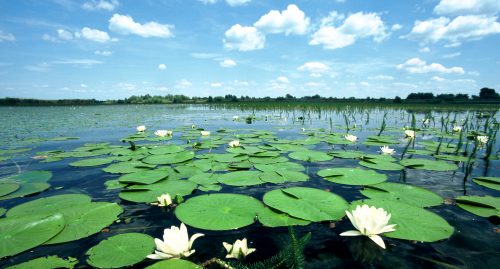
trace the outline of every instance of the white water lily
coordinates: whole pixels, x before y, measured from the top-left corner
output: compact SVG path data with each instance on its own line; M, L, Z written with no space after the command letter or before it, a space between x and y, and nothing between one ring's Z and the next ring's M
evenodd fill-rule
M146 126L144 125L139 125L141 126L137 126L136 129L138 132L144 132L146 130Z
M165 194L160 195L162 196L157 197L158 203L157 205L161 207L165 207L170 205L172 204L172 200L171 196L167 193Z
M404 132L406 136L406 137L414 139L412 138L415 138L415 131L413 130L405 130Z
M196 125L192 124L191 127L193 129L197 128L196 127Z
M227 144L231 147L239 147L241 145L239 140L235 140L230 142Z
M233 116L233 120L239 120L239 116Z
M462 127L460 126L454 126L453 128L453 132L461 132L462 131Z
M210 135L210 131L202 131L200 132L202 136L209 136Z
M349 135L345 135L345 139L351 142L356 142L358 138L356 138L358 137L351 134L347 134Z
M483 146L488 143L489 137L487 136L477 136L476 138L479 143L480 146Z
M353 212L345 211L348 217L352 224L357 230L353 230L344 232L339 235L344 236L357 236L364 235L370 238L374 242L381 247L385 249L385 244L383 240L379 235L383 233L395 231L396 224L388 225L389 219L391 218L391 214L389 214L382 208L370 207L365 204L361 206L359 204Z
M382 146L381 148L380 146L381 153L384 154L391 155L395 153L395 150L390 148L387 146Z
M428 125L430 123L430 119L426 118L422 119L422 121L424 125Z
M198 238L205 235L200 233L196 233L189 238L186 226L181 222L180 228L172 225L170 229L164 229L163 241L157 238L155 238L156 249L154 254L146 256L151 259L165 259L187 257L196 251L191 248L194 241Z
M306 129L304 128L299 129L302 131L300 132L305 132Z
M167 136L169 131L167 130L158 130L154 132L155 135L160 137L164 137Z
M236 240L233 245L229 244L230 243L223 242L223 247L227 250L228 254L227 253L226 258L230 258L241 259L245 258L248 255L256 250L255 248L248 248L247 243L247 239L245 238L241 240Z

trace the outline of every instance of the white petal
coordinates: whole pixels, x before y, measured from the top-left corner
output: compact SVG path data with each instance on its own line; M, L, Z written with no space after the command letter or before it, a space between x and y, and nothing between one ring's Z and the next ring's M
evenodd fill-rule
M197 234L192 235L188 243L188 249L191 249L192 245L196 239L202 236L204 236L204 234L199 233L195 233Z
M222 243L227 252L229 253L233 247L231 244L224 242Z
M340 236L358 236L362 235L359 231L355 230L350 230L352 231L347 231L340 234Z
M370 239L378 245L384 249L385 249L385 244L383 240L380 236L376 235L373 235L369 236Z

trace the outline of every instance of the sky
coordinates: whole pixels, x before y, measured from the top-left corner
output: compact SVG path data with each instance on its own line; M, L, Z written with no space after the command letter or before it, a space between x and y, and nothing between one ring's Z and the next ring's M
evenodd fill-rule
M291 1L247 0L78 0L0 0L0 97L55 99L74 98L117 99L146 94L156 95L181 94L192 96L217 96L229 94L248 96L320 95L338 97L406 97L410 92L457 93L477 94L482 86L500 90L500 0L403 0L301 0Z

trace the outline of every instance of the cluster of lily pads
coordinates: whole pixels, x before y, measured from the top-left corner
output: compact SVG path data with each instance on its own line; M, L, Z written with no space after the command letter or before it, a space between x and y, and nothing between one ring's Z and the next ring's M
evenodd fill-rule
M379 245L386 248L379 234L390 238L423 242L433 242L446 239L453 235L454 229L445 219L433 212L432 208L444 204L444 198L427 189L404 183L387 182L388 176L383 171L400 171L406 169L416 169L441 172L454 171L466 166L476 158L475 154L490 143L495 143L495 138L471 132L472 139L463 139L465 130L456 126L449 132L441 132L426 122L425 129L411 128L404 130L386 128L393 135L371 135L361 139L353 134L360 126L355 126L345 132L332 132L325 129L302 129L298 132L305 137L297 139L281 138L275 131L223 129L209 131L195 126L182 126L169 130L148 131L145 125L137 127L137 132L123 138L121 146L104 143L85 144L70 151L48 151L37 154L43 162L54 162L69 159L69 165L78 169L101 168L104 173L116 174L116 178L102 183L109 191L116 190L126 209L126 202L177 207L169 207L181 223L180 229L174 226L165 230L164 240L154 239L149 235L138 233L119 234L102 241L87 251L89 265L101 268L116 268L136 264L148 258L168 260L154 264L147 268L200 268L197 264L175 258L185 258L189 256L194 239L186 241L187 231L185 225L203 230L220 231L234 230L257 223L265 227L305 226L313 222L339 222L347 215L357 231L344 232L340 235L366 235ZM117 221L124 209L116 203L104 202L93 202L91 197L81 194L60 194L37 199L6 209L0 209L0 244L0 258L12 256L38 246L65 243L93 235ZM13 199L42 192L48 189L52 174L48 171L29 171L0 179L0 200ZM489 196L462 196L455 199L456 205L473 214L483 217L500 216L500 198ZM306 184L313 176L307 171L312 164L322 167L316 173L321 179L332 183L351 186L366 198L349 202L333 190L317 189ZM77 261L69 256L66 260L53 256L31 260L29 264L55 264L59 267L73 268ZM224 244L230 258L253 252L244 239L232 245ZM494 190L500 190L500 177L475 177L473 183ZM338 168L332 160L336 158L354 160L358 165ZM419 134L424 132L439 137L439 141L419 140ZM358 149L361 145L380 148L380 153L367 153ZM397 159L394 146L407 145ZM120 251L108 256L108 250L119 247ZM366 223L374 220L381 227L371 227ZM262 199L256 199L252 193L262 195Z

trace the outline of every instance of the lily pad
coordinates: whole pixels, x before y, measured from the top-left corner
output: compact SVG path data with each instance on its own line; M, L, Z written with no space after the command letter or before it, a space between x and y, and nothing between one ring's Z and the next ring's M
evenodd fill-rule
M194 152L190 151L182 151L184 152L171 153L173 154L155 155L149 156L143 159L142 158L142 162L149 164L154 164L158 165L159 164L164 165L169 164L173 164L185 162L194 158L195 154Z
M45 182L49 181L53 174L49 171L38 170L36 171L27 171L20 174L0 179L0 182L5 182L26 183L38 183Z
M20 185L20 188L13 192L9 194L0 197L0 200L4 200L14 198L22 197L33 194L41 192L49 188L51 184L45 183L25 183Z
M333 157L323 152L311 150L306 150L304 151L298 151L290 153L288 156L293 159L298 160L309 162L316 162L332 160L334 158Z
M46 269L73 268L78 263L77 259L70 257L64 259L54 255L54 256L41 257L22 263L5 268L8 269L39 269L41 268Z
M458 167L454 164L449 163L445 161L434 160L422 159L418 158L416 159L405 159L400 161L400 165L401 164L407 167L415 169L419 169L435 171L453 171L457 169Z
M184 151L186 149L183 147L179 147L181 146L170 144L172 145L166 145L153 148L149 150L149 153L155 155L159 155L176 153Z
M119 234L102 241L98 244L88 250L86 254L88 257L87 262L94 267L101 268L118 268L133 265L140 262L145 259L148 254L152 253L155 248L154 239L149 235L138 233L126 233L122 234Z
M69 165L77 167L86 167L99 166L113 162L116 159L112 157L107 157L109 158L96 158L86 159L70 163Z
M351 185L370 185L377 184L383 182L387 180L387 176L383 174L380 174L372 170L369 170L357 168L328 168L320 170L317 174L327 180L335 183Z
M235 171L237 172L232 172L224 174L217 176L217 181L220 183L232 186L249 186L261 184L265 183L260 179L261 172L257 171Z
M258 213L258 219L264 226L269 227L293 226L302 226L310 224L310 221L305 220L293 217L285 213L279 212L269 208L270 207L266 207Z
M355 159L360 158L363 154L363 152L357 151L331 151L333 152L329 152L328 154L338 158L351 159Z
M105 185L107 190L119 189L127 186L127 184L123 184L121 183L117 180L108 180L103 184Z
M254 198L249 196L237 194L210 194L206 195L202 195L191 198L177 207L174 214L183 222L191 226L202 229L211 230L229 230L236 229L253 224L257 215L264 207L261 202Z
M335 194L325 191L313 188L301 187L291 187L293 188L281 189L277 189L266 193L263 198L264 203L268 206L297 218L312 221L338 220L345 215L345 210L349 204L341 197Z
M473 182L475 182L477 184L491 189L498 190L500 191L500 177L475 177L474 179L473 177Z
M497 216L500 217L500 198L496 197L488 196L461 196L456 198L456 204L461 208L473 214L483 217Z
M135 185L122 190L119 195L120 198L129 201L138 203L143 202L149 203L157 201L157 197L163 194L168 193L173 197L177 195L184 196L190 194L197 188L197 184L186 180L167 179L153 184L147 185Z
M259 170L263 172L271 172L279 170L298 171L305 171L305 167L302 165L297 163L291 162L280 162L282 163L268 164L255 164L254 167Z
M140 172L130 173L122 176L118 179L120 183L131 184L152 184L168 177L169 173L167 170L161 169L154 169L156 170L138 171Z
M152 265L145 268L146 269L202 269L203 267L189 261L181 259L168 259L170 260L166 260L158 262Z
M11 193L15 191L20 188L20 185L16 183L0 183L0 196L3 196Z
M372 199L381 199L392 200L420 207L428 207L435 206L439 205L443 203L443 198L433 192L423 188L411 185L388 182L384 182L379 184L367 186L360 192L364 195Z
M383 157L385 155L380 155L381 157L375 157L376 158L370 157L365 157L364 156L362 160L360 160L359 165L374 169L386 171L396 171L403 170L404 166L389 160L385 157Z
M116 174L114 173L124 173L122 174L138 172L148 170L155 167L157 165L146 164L139 161L126 161L128 162L123 162L112 164L104 168L103 169L104 172Z

